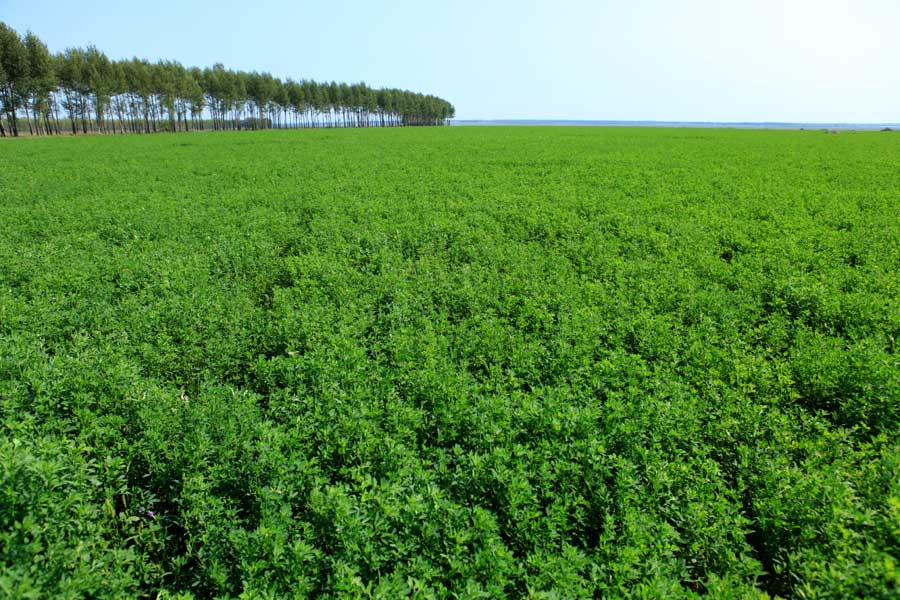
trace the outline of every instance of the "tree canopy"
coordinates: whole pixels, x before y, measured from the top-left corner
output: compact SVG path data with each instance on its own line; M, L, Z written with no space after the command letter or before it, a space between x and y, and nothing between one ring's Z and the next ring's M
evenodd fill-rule
M440 97L394 88L374 89L363 82L351 83L283 80L267 72L230 70L220 63L205 68L184 66L179 61L163 60L154 63L145 59L115 60L93 45L51 54L46 45L30 31L23 36L0 21L0 136L17 135L25 124L31 135L77 133L143 133L205 129L224 130L315 127L381 127L445 125L456 114L453 105Z

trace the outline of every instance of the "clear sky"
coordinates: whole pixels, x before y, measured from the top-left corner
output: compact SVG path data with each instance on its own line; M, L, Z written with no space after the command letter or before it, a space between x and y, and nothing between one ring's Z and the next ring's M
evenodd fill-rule
M428 0L242 0L213 0L148 3L107 0L0 0L0 19L21 32L31 28L55 52L74 45L95 44L113 58L171 58L191 66L208 66L218 61L243 70L267 70L277 76L366 83L434 93L455 103L458 119L513 118L727 121L900 122L900 0L446 0L434 3Z

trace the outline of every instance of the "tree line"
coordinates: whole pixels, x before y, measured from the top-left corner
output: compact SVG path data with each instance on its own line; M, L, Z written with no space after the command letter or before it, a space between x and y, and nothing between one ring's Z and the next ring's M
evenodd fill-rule
M363 83L348 83L283 80L268 73L229 70L219 63L207 68L186 67L176 61L112 60L93 45L53 54L32 31L22 36L0 21L0 136L18 136L25 126L31 135L106 133L149 133L162 131L225 130L276 128L433 126L446 124L456 114L452 104L435 96L397 89L374 89Z

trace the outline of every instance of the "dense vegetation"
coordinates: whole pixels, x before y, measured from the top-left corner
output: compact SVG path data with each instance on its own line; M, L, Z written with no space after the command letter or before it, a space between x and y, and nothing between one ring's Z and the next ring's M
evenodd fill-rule
M200 129L241 129L319 127L391 127L413 125L441 125L454 116L454 106L438 97L396 89L372 89L364 83L321 83L309 80L284 81L267 73L232 71L217 63L211 68L186 68L176 61L112 60L95 47L71 48L53 56L37 36L29 32L23 37L0 21L0 136L19 136L19 122L23 115L30 135L59 134L63 132L138 133Z
M12 597L499 597L710 597L896 598L900 592L900 202L900 137L878 133L828 136L815 132L546 128L440 128L247 133L240 136L137 136L30 139L0 144L0 590Z

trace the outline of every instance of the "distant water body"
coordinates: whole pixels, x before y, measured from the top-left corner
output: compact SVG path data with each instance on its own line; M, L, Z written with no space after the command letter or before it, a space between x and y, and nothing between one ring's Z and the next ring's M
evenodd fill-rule
M620 121L598 120L460 120L453 119L450 125L467 126L577 126L622 127L668 127L711 128L766 129L794 129L871 130L879 130L887 128L900 129L899 123L876 124L832 123L750 122L688 122L666 121Z

